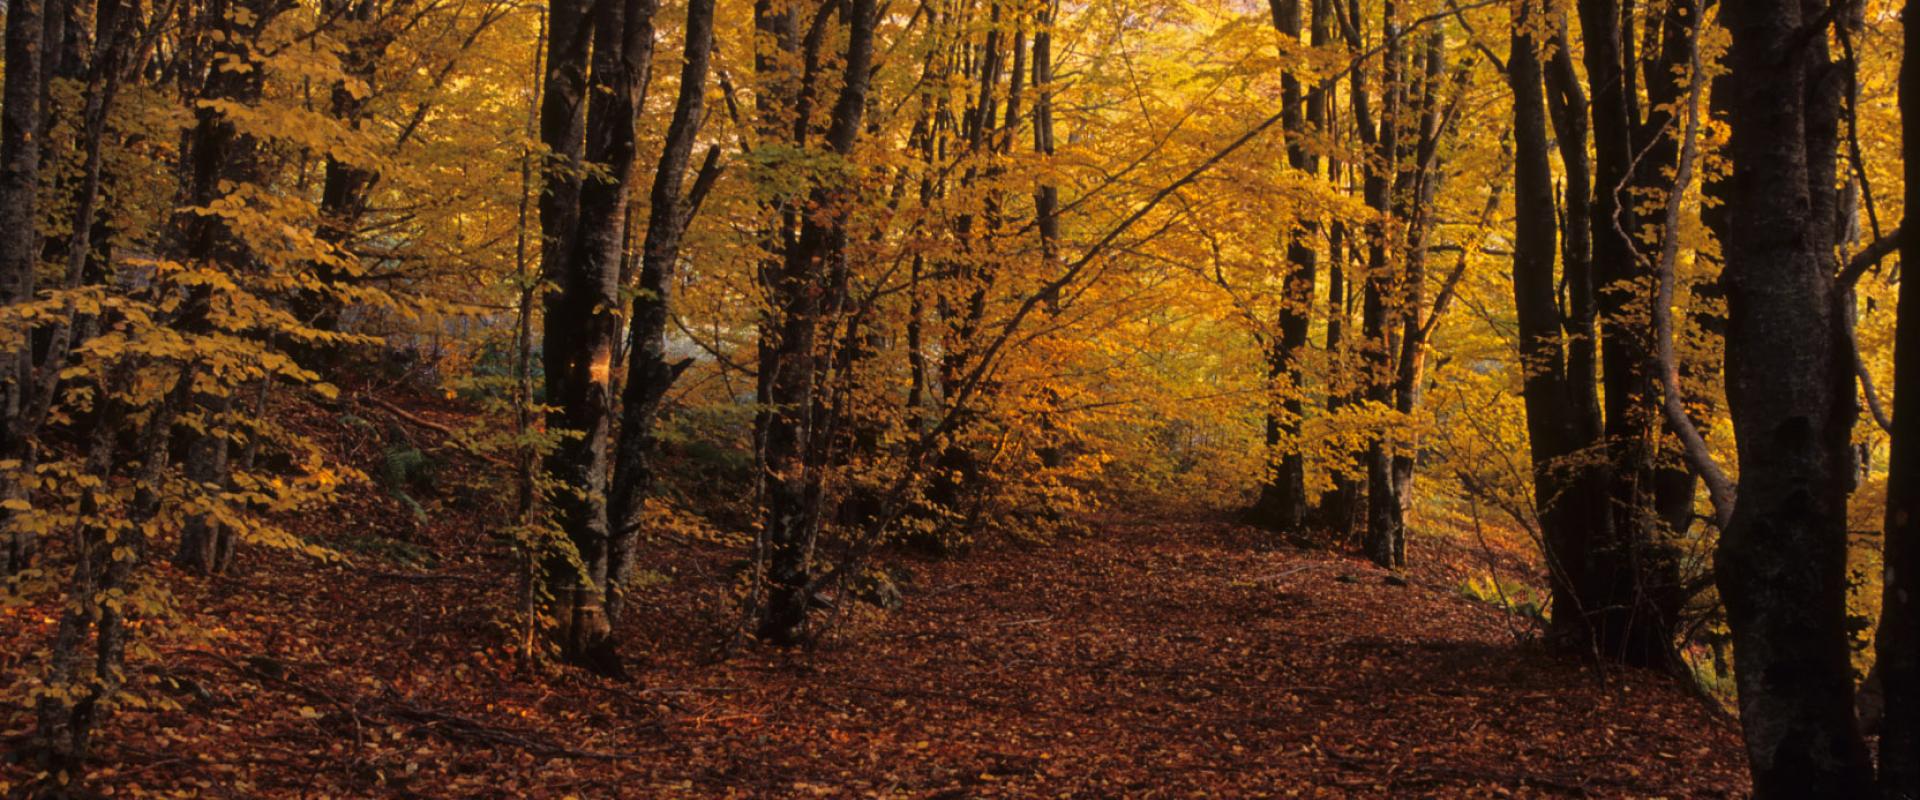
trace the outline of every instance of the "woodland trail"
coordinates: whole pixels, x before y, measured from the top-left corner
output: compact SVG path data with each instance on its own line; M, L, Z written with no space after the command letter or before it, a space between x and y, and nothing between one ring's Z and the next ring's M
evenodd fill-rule
M1502 612L1459 595L1456 576L1418 567L1402 587L1360 560L1321 551L1259 551L1252 531L1216 522L1095 521L1091 533L1035 548L1001 545L940 563L905 559L916 576L895 613L859 606L830 639L809 652L747 647L719 660L717 634L736 613L723 588L730 549L688 542L657 542L651 557L673 577L640 596L635 631L652 633L654 651L625 684L562 671L533 679L516 672L486 629L505 564L474 540L440 542L450 557L433 573L409 577L357 564L316 570L261 560L183 604L201 608L215 643L162 643L171 681L192 686L181 709L117 714L98 784L166 787L212 797L1114 797L1743 796L1747 784L1735 732L1664 678L1617 670L1604 675L1517 642ZM1418 564L1458 558L1419 541Z

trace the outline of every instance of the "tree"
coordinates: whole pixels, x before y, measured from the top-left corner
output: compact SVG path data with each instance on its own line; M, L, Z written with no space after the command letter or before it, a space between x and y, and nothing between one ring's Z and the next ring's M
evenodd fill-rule
M1920 569L1920 281L1909 278L1900 282L1895 333L1893 402L1885 516L1884 582L1878 634L1876 668L1882 681L1885 704L1879 749L1879 777L1882 796L1894 798L1920 796L1920 597L1915 596L1913 579ZM1906 24L1898 88L1902 127L1902 145L1906 208L1920 208L1920 123L1920 24ZM1920 238L1906 233L1898 240L1902 264L1920 264ZM1909 2L1905 18L1920 21L1920 15Z
M610 582L615 533L609 507L615 388L613 366L620 331L619 290L626 243L626 218L636 153L635 118L643 103L652 50L654 2L645 0L600 3L554 3L549 10L550 48L540 134L557 161L541 200L544 271L551 286L545 301L545 334L542 350L551 427L573 432L548 458L548 470L563 488L553 502L577 560L550 566L564 657L606 672L621 671L609 609L618 588Z
M652 185L646 235L641 249L640 288L629 316L629 361L621 402L621 418L615 459L610 510L609 609L616 617L622 603L621 587L633 572L633 544L642 520L643 504L654 483L655 428L660 410L674 381L692 363L690 359L669 360L667 340L674 280L684 229L719 175L720 149L710 148L689 195L682 194L693 147L704 115L707 75L714 45L714 0L693 0L687 9L685 55L676 102Z
M1740 493L1716 555L1716 574L1733 634L1741 718L1757 797L1800 797L1823 793L1865 797L1871 790L1871 765L1852 715L1853 686L1845 635L1846 499L1851 486L1854 407L1852 356L1842 332L1833 258L1839 99L1829 81L1828 45L1822 29L1829 21L1817 8L1794 2L1757 2L1724 6L1721 19L1733 35L1729 70L1732 178L1724 283L1729 310L1725 360L1728 402L1739 451Z
M41 112L44 0L29 0L8 6L5 24L5 78L0 90L0 304L13 305L27 301L34 293L34 275L38 248L36 203L39 179L39 134L43 127ZM0 423L0 459L22 465L28 457L26 438L17 421L30 393L31 357L24 335L10 331L5 355L0 356L0 412L6 415ZM16 524L7 525L4 558L0 558L0 577L24 569L31 560L32 534ZM19 493L8 492L10 500Z
M764 639L790 644L804 639L815 574L812 562L819 528L822 481L813 425L824 282L847 248L847 215L854 188L831 180L811 188L807 204L826 213L805 215L770 285L777 316L762 332L763 369L773 370L766 380L767 416L762 454L762 472L767 494L762 536L767 546L769 594L759 630ZM829 118L825 141L829 154L843 160L853 156L867 102L877 10L873 0L851 0L846 10L847 39L840 91Z
M1305 410L1300 362L1305 358L1313 301L1318 255L1315 246L1319 226L1312 220L1285 234L1288 243L1277 325L1279 336L1268 343L1268 379L1274 383L1272 391L1283 399L1266 413L1266 444L1271 474L1263 485L1253 513L1260 523L1283 536L1301 536L1309 512L1304 457L1299 441ZM1290 73L1283 78L1283 122L1289 168L1317 177L1319 160L1305 140L1311 131L1326 127L1326 89L1317 86L1304 98L1300 79ZM1302 5L1300 0L1275 0L1270 5L1276 31L1299 42L1302 30ZM1321 9L1328 3L1315 3L1311 45L1325 45L1327 18Z

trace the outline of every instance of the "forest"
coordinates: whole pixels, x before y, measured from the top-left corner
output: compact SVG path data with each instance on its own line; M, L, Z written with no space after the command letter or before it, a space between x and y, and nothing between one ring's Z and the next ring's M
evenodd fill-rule
M1920 187L1920 33L1892 0L5 0L0 86L0 797L1920 797L1920 285L1901 280L1920 243L1902 222Z

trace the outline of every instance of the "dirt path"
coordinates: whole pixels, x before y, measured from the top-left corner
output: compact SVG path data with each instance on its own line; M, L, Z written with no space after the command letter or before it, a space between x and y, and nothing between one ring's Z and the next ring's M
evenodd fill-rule
M171 678L193 682L180 709L121 713L106 734L99 785L177 790L194 797L1113 797L1742 796L1746 786L1734 733L1667 682L1649 675L1598 673L1515 643L1506 618L1431 576L1397 587L1354 559L1317 552L1259 552L1243 530L1216 523L1106 521L1087 537L1029 551L1009 547L941 563L910 562L916 576L900 612L856 612L836 637L810 653L749 648L716 662L714 634L732 619L724 565L737 554L665 543L653 557L676 577L638 597L634 631L653 635L652 654L627 683L603 682L568 671L530 680L500 650L508 565L474 538L437 542L446 559L432 576L410 577L359 566L318 570L276 557L183 601L214 641L162 644ZM0 720L19 730L25 709L0 705Z

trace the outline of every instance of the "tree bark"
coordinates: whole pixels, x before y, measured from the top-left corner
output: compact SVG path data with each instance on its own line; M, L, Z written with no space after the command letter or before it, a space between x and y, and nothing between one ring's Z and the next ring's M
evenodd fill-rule
M1356 91L1356 120L1372 153L1365 168L1364 200L1380 217L1368 227L1369 243L1362 306L1362 377L1366 399L1385 409L1393 405L1394 354L1392 334L1396 327L1399 286L1393 267L1394 241L1401 222L1395 218L1394 190L1402 183L1400 106L1405 89L1402 85L1403 55L1399 37L1390 34L1397 30L1395 3L1390 0L1384 4L1382 30L1390 33L1382 49L1381 116L1377 129L1366 110L1363 87ZM1401 511L1392 473L1392 454L1387 441L1392 432L1383 429L1365 453L1367 495L1364 549L1371 560L1384 567L1401 565Z
M1578 0L1578 10L1584 39L1594 156L1593 191L1588 228L1592 238L1591 277L1599 328L1609 524L1583 550L1585 596L1578 605L1592 634L1591 643L1600 656L1638 665L1663 666L1671 664L1678 582L1670 549L1660 545L1655 493L1660 415L1654 383L1654 355L1650 324L1640 308L1652 278L1651 262L1633 237L1641 225L1633 203L1635 192L1660 176L1671 161L1660 141L1649 145L1648 130L1664 130L1664 122L1648 127L1641 121L1631 12L1617 0ZM1661 81L1651 87L1657 96L1670 81Z
M554 499L560 525L578 557L578 563L556 564L548 574L560 618L563 657L597 671L616 674L622 671L608 612L610 523L608 514L609 444L613 414L612 364L619 337L619 279L625 250L626 216L636 150L635 119L641 106L651 60L653 0L612 0L594 3L554 3L549 10L550 49L547 93L542 112L542 139L567 168L576 163L592 167L591 176L551 178L542 205L542 227L547 239L545 271L552 288L546 298L544 358L550 428L573 432L550 454L547 469L562 489ZM584 125L579 121L582 102L587 106Z
M5 26L5 76L0 81L0 304L13 305L29 301L35 293L34 276L39 245L35 232L38 223L39 139L42 128L42 74L44 2L40 0L13 0L7 7ZM28 457L27 444L18 423L32 383L31 352L25 331L7 332L8 345L0 359L0 459L25 464ZM10 576L28 565L34 544L32 534L9 524L0 547L0 577Z
M218 103L258 104L264 89L264 77L253 45L272 20L291 7L281 0L242 0L239 6L248 13L235 15L225 3L216 3L209 11L208 21L222 36L213 62L249 64L248 70L215 69L202 90L209 103L200 107L190 141L187 197L190 208L206 208L229 196L234 186L261 184L264 180L259 140L237 127L219 108ZM203 419L204 432L188 432L186 476L198 492L217 492L226 490L229 420L221 418L230 407L230 397L195 392L178 412ZM219 216L185 211L176 213L176 246L181 259L192 265L241 272L256 269L252 249L242 232L234 230ZM226 568L219 555L232 552L231 533L206 514L187 518L173 558L183 569L210 575ZM210 332L211 290L197 287L189 291L173 326L191 335Z
M657 442L654 433L658 413L672 384L691 361L669 359L665 334L670 321L673 286L682 235L697 204L718 173L718 149L710 151L689 196L683 196L683 186L705 107L706 82L714 41L714 0L689 0L684 58L678 95L651 190L648 223L641 256L640 289L633 301L629 325L630 359L622 397L620 433L616 452L611 514L612 534L609 562L609 613L617 619L622 602L620 586L633 570L633 543L640 525L644 501L652 489Z
M1266 423L1266 456L1268 473L1252 515L1257 523L1282 537L1299 537L1307 521L1308 505L1305 483L1305 462L1299 439L1306 413L1301 361L1307 348L1318 255L1312 243L1318 234L1318 222L1307 218L1286 233L1286 267L1277 317L1278 336L1269 338L1268 366L1269 396ZM1324 124L1324 93L1317 88L1306 98L1299 78L1290 71L1283 76L1282 123L1290 169L1312 176L1318 173L1319 159L1304 141L1310 126ZM1272 0L1270 6L1277 33L1297 40L1301 37L1303 0ZM1323 28L1315 25L1313 44L1322 44Z
M1920 574L1920 281L1909 277L1899 283L1896 318L1889 475L1887 479L1882 610L1876 642L1876 667L1882 680L1885 703L1879 746L1880 785L1884 798L1920 798L1920 583L1915 580ZM1920 208L1920 144L1920 25L1910 21L1905 27L1903 56L1899 76L1899 104L1902 123L1906 208ZM1904 233L1899 241L1902 264L1920 264L1920 236ZM1909 1L1904 12L1907 20L1920 22L1920 5Z
M847 201L851 187L824 184L812 191L808 204L825 212L808 215L772 286L777 315L774 341L767 344L772 372L765 385L769 404L762 458L766 493L763 535L769 550L769 596L759 631L762 638L784 645L804 641L813 574L813 552L819 525L819 488L825 477L809 466L816 373L821 284L834 260L845 256ZM874 0L851 0L846 17L848 32L841 90L830 119L826 145L836 157L851 158L867 101L877 10Z
M1591 528L1599 519L1592 482L1581 480L1587 471L1570 458L1592 442L1593 432L1580 421L1579 381L1569 373L1579 366L1566 358L1573 321L1562 314L1555 278L1555 257L1558 237L1542 58L1543 44L1533 33L1546 9L1531 1L1516 8L1507 75L1513 98L1515 236L1512 273L1524 402L1533 475L1535 506L1542 530L1555 612L1556 639L1584 633L1584 625L1567 626L1582 619L1582 564L1576 559L1593 535ZM1568 281L1575 279L1572 227L1584 225L1584 217L1568 213ZM1580 158L1568 166L1569 179L1584 167L1584 126L1580 127ZM1585 204L1584 179L1577 190L1569 185L1568 200ZM1568 131L1561 130L1562 144L1568 142Z
M1756 0L1722 6L1722 20L1733 36L1730 61L1733 185L1724 279L1729 315L1725 358L1728 400L1739 456L1741 495L1716 552L1716 575L1733 636L1742 726L1757 797L1866 796L1871 790L1872 768L1853 716L1853 687L1846 630L1846 502L1851 482L1850 434L1854 418L1851 359L1835 302L1833 204L1838 87L1830 86L1823 5L1793 0Z

